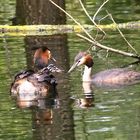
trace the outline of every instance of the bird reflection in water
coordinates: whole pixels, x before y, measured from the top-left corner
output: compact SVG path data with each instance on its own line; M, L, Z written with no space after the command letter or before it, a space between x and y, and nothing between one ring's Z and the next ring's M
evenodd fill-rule
M37 125L41 125L41 124L45 125L49 125L53 123L53 110L50 108L45 108L47 109L39 110L31 110L34 112L34 116L33 119L34 117L33 122ZM36 128L35 126L34 128Z
M94 101L94 91L93 93L91 82L84 82L82 83L83 89L83 93L84 94L80 95L81 97L77 99L73 98L71 99L74 99L74 103L77 107L82 108L87 108L94 107L95 106Z
M32 111L32 117L34 125L39 126L39 125L43 124L44 125L48 125L53 123L53 109L59 108L59 99L51 98L47 98L49 99L42 99L37 101L41 104L39 104L31 107ZM33 128L37 128L34 126L33 126Z

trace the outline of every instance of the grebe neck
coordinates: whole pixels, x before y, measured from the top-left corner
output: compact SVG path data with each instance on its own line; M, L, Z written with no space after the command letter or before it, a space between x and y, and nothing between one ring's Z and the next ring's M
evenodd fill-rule
M85 65L84 72L82 77L82 81L85 82L91 82L91 75L92 67L90 67L90 68Z

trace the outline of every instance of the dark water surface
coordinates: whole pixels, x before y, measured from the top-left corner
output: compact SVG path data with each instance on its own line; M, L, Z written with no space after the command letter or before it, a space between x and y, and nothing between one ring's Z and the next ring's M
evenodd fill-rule
M122 140L140 140L140 88L139 84L123 88L115 89L109 89L93 88L94 96L90 94L90 102L92 106L87 108L83 107L86 97L83 93L81 78L81 71L77 70L69 75L65 74L56 76L59 82L58 87L58 91L60 95L59 104L55 106L40 110L21 109L16 106L16 102L13 101L10 96L9 91L11 81L15 73L26 68L26 62L25 45L23 37L4 37L0 39L0 140L60 140L64 139L69 140ZM140 4L139 0L131 1L133 0L110 0L106 7L113 16L117 23L139 20L140 14ZM93 73L110 68L120 67L134 61L135 60L118 55L110 54L106 59L106 52L101 51L97 54L93 53L95 63ZM73 34L69 34L67 45L69 48L69 56L70 62L66 62L65 65L60 62L61 67L67 71L70 63L72 64L74 57L80 50L86 50L90 45ZM14 17L15 13L15 8L16 2L13 0L0 1L0 7L1 11L0 18L0 24L4 25L7 24L12 25L10 19ZM127 51L127 45L121 37L119 33L114 31L114 32L107 31L107 36L101 43L107 46L124 50ZM66 7L67 11L80 21L83 24L92 24L85 15L80 6L76 0L67 0ZM139 46L140 42L139 31L124 30L123 32L131 44L135 47L140 55L140 50ZM86 0L84 3L91 16L93 16L96 9L101 5L101 1ZM96 20L97 21L106 15L106 11L102 10ZM108 17L106 20L101 21L102 24L111 23ZM51 116L51 120L45 120L45 115ZM67 21L68 24L73 24L73 21L68 18ZM139 65L132 69L140 70ZM62 62L63 55L58 57ZM57 55L57 48L54 53Z

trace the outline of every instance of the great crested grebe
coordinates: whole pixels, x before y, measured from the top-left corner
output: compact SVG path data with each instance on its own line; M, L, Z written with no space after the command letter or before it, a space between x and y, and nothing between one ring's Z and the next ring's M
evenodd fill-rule
M38 70L43 68L47 66L49 62L50 59L54 60L55 62L55 60L52 56L51 52L48 48L44 47L40 48L39 48L35 51L33 59L34 69Z
M89 54L85 52L80 52L75 58L74 63L68 72L69 73L75 69L77 67L83 64L85 65L84 71L82 79L85 82L91 82L91 83L96 85L97 86L121 86L134 84L140 82L140 72L138 72L124 68L116 68L103 71L99 72L92 76L91 75L92 67L94 63L93 64L93 59L90 54Z
M50 73L58 72L58 73L62 72L61 70L54 65L52 64L48 64L48 63L51 58L51 54L50 50L44 48L40 48L38 49L37 49L34 55L34 66L37 70L36 72L32 70L25 70L20 72L16 75L12 84L11 83L11 87L10 91L12 96L24 101L25 104L25 101L29 101L41 98L48 97L52 97L57 96L56 86L57 84L55 77ZM22 101L22 105L20 106L24 106Z

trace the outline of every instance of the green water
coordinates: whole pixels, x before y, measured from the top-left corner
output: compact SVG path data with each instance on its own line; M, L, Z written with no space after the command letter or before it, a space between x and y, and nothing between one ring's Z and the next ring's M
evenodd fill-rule
M139 84L116 90L108 89L108 90L96 88L92 90L95 94L94 107L86 108L81 108L75 102L66 106L70 110L72 115L67 121L73 121L74 125L72 129L63 132L63 129L60 131L53 129L64 123L63 118L66 120L66 116L62 118L62 122L53 121L57 123L48 126L52 130L46 131L48 129L44 127L43 135L50 135L46 133L51 133L54 137L49 136L47 139L57 139L96 140L140 140L140 123L139 119L140 115L140 89ZM32 111L29 109L21 109L17 108L16 104L10 97L9 91L11 80L16 72L26 68L26 57L23 38L19 37L7 37L5 38L0 38L0 140L30 140L35 139L33 127ZM139 20L140 14L140 5L139 1L125 0L110 0L106 7L113 16L117 23ZM95 62L93 73L110 68L119 67L134 61L132 59L111 53L106 59L106 52L101 51L97 54L93 53ZM81 72L77 70L68 77L68 82L64 85L59 84L62 94L69 94L70 97L76 100L83 98L83 94L81 78ZM75 55L81 50L85 50L91 45L79 38L74 34L72 34L68 36L68 43L70 59L70 64L72 64ZM0 6L1 10L0 17L0 24L12 24L10 20L15 14L15 6L16 2L13 0L6 0L4 1L0 0ZM101 43L107 46L124 50L127 51L127 45L118 32L107 32L106 38ZM77 1L73 0L67 0L66 7L67 11L71 14L83 24L92 24L85 15ZM140 55L140 50L139 46L140 42L139 34L140 32L136 30L134 31L122 30L127 39L136 49ZM101 0L97 1L93 0L87 0L83 2L91 16L93 16L95 12L101 4ZM96 20L97 22L106 15L104 8L98 15ZM101 21L102 24L111 23L108 17L106 20ZM57 120L57 109L54 109L54 120ZM68 17L67 22L69 24L75 24ZM61 99L62 104L61 108L63 108L63 103L67 102L67 100ZM133 69L140 70L139 65ZM69 91L66 92L66 86L68 86ZM5 48L9 48L7 52ZM43 125L40 130L41 131L43 129ZM41 140L45 140L44 136ZM67 128L64 125L62 127ZM39 132L37 132L36 136Z

